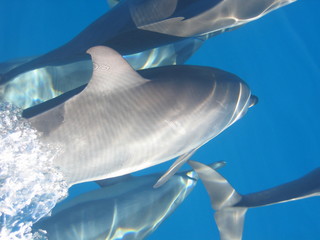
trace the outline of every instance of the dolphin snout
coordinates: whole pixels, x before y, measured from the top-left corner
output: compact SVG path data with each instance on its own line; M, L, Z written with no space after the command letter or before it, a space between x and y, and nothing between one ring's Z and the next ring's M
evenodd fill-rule
M249 108L251 108L251 107L256 105L259 101L258 97L254 95L251 95L250 97Z

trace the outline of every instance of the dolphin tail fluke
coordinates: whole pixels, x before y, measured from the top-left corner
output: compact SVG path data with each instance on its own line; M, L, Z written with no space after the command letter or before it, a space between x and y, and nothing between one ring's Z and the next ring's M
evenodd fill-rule
M247 208L239 207L232 207L230 208L224 208L220 210L215 212L214 216L220 235L220 240L241 240L242 238L243 229L245 217L245 214L247 210Z
M213 169L206 165L193 161L188 161L189 165L194 169L199 176L203 183L210 197L211 201L212 208L216 211L215 216L215 220L219 230L220 234L221 240L241 240L242 236L245 214L248 208L244 207L235 207L236 204L239 203L242 198L229 183L226 179Z

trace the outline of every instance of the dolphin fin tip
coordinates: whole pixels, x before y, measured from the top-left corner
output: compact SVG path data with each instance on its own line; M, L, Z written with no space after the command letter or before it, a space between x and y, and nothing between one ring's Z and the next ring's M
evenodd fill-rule
M94 57L95 56L105 56L111 53L116 54L114 55L119 55L120 57L120 54L118 52L111 48L104 46L98 46L100 45L89 48L86 52L88 54L89 54Z
M159 187L168 181L180 168L183 164L187 162L192 155L193 155L198 148L196 148L180 156L172 165L164 175L160 177L160 178L157 182L153 187L153 188L157 188Z
M154 189L156 189L160 187L167 182L172 175L174 175L175 171L174 173L168 172L170 173L166 172L163 176L161 176L158 180L153 186Z
M86 53L92 55L92 53L95 51L93 50L97 48L97 46L93 46L95 47L92 47L88 49L87 49Z
M156 182L157 183L153 185L154 190L155 189L158 188L164 184L164 183L160 181L162 179L160 179Z

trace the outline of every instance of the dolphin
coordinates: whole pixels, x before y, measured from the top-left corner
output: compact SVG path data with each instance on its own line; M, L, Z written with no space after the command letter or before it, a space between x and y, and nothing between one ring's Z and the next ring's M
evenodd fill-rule
M57 206L49 218L44 218L33 226L34 231L41 229L46 231L48 239L53 240L93 240L106 239L110 240L114 239L139 240L144 239L157 229L164 220L169 217L195 187L198 179L197 174L193 171L182 172L170 178L168 182L159 188L155 189L152 186L162 174L158 173L144 176L137 176L127 175L113 179L102 180L97 182L101 188L78 196ZM216 169L224 166L225 162L216 162L211 166Z
M236 192L236 191L224 177L210 167L198 162L193 161L188 162L197 173L202 181L210 197L212 208L216 211L214 217L220 233L221 240L241 240L242 236L245 214L248 208L260 207L275 204L307 198L320 195L320 168L317 168L298 179L292 181L269 189L254 193L242 195Z
M94 69L92 77L88 85L23 111L23 117L28 118L32 127L36 129L41 134L40 138L44 143L56 146L61 149L61 153L53 160L55 165L61 170L70 186L77 183L115 177L134 172L175 158L180 156L156 186L160 185L168 179L201 146L216 136L243 116L247 112L248 108L257 102L257 97L253 96L247 84L233 74L217 69L208 67L179 65L147 69L136 72L124 59L121 55L112 49L103 46L99 46L87 50L92 57Z
M257 19L269 12L282 6L286 5L296 0L187 0L126 0L122 1L91 24L75 37L64 45L37 58L15 68L0 76L0 84L4 83L24 72L47 66L60 65L81 60L87 59L86 50L97 45L103 45L114 49L123 55L131 54L179 41L186 38L208 34L214 35L222 33L226 30L235 29L249 22Z
M107 3L110 8L114 7L115 6L119 3L120 3L120 0L107 0Z
M19 75L10 81L0 86L0 98L17 106L23 109L30 107L51 99L88 83L91 77L93 68L91 59L74 62L59 66L50 66L29 71ZM124 57L135 70L168 65L182 64L204 43L205 39L201 37L196 38L190 38L164 46L138 53L124 56ZM0 73L4 73L37 57L29 57L8 62L0 63Z

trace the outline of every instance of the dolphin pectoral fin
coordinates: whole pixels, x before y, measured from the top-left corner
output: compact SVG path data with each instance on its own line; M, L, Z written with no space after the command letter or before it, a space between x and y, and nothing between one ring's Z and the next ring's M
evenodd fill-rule
M248 208L246 207L235 207L236 204L239 203L242 198L242 196L235 191L235 190L223 176L210 167L201 163L193 161L188 161L188 163L196 172L199 176L203 183L210 197L211 201L212 208L216 211L215 216L215 220L217 225L219 229L221 240L241 240L242 236L245 214Z
M101 46L93 47L86 51L91 55L93 64L93 72L92 77L87 86L82 93L95 93L93 94L104 92L107 94L112 91L117 90L125 89L137 86L142 84L148 81L139 75L119 53L112 49L107 47Z
M224 161L217 161L219 162L215 162L211 164L209 164L210 167L216 170L221 168L225 166L226 164L226 162ZM192 161L191 159L190 161Z
M214 169L216 170L221 168L225 166L226 164L226 162L224 161L217 161L219 162L214 162L208 165L209 166ZM198 174L194 171L196 170L191 169L193 170L189 170L191 171L187 172L187 175L193 179L194 179L198 180L199 178ZM190 159L189 161L191 161Z
M180 156L172 165L163 176L161 176L159 180L157 182L153 187L153 188L157 188L161 186L168 181L170 177L174 175L180 168L183 164L187 162L190 158L196 151L199 147L198 147Z

